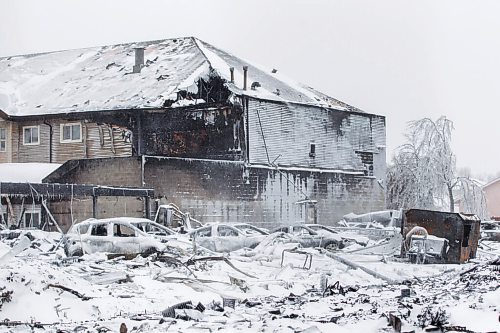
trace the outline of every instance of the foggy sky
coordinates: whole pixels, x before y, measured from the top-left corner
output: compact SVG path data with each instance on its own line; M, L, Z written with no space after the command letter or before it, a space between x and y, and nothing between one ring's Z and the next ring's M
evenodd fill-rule
M27 1L23 0L0 0L0 56L21 54L187 36L194 36L252 62L275 68L295 79L367 112L386 116L387 130L388 161L396 147L404 142L403 134L408 121L425 117L437 118L442 114L454 122L453 145L460 167L470 167L474 174L495 173L500 172L500 157L496 146L500 141L500 103L498 95L500 91L500 1L426 0L413 1L395 0L254 0L250 1L224 0L157 1L101 0L72 1L62 0Z

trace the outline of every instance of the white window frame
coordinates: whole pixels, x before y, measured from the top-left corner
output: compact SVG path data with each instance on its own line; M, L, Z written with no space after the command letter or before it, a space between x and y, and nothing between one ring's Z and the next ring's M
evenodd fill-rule
M34 145L39 145L40 143L40 126L38 125L34 125L36 126L24 126L22 127L23 135L22 133L23 139L23 145L27 146ZM27 143L26 141L25 134L25 130L28 129L34 129L32 128L36 128L38 133L38 140L37 142L33 142Z
M39 227L41 226L41 209L39 208L35 208L31 209L26 209L23 215L23 222L25 227L28 227L27 223L29 222L26 219L26 214L38 214L38 220L36 226ZM33 222L32 221L31 226L33 226Z
M60 124L60 142L63 143L69 143L82 142L82 124L79 122L75 122L73 123L68 123ZM63 138L64 132L64 127L72 126L76 126L77 124L79 127L79 134L80 138L78 139L73 139L73 138L64 140L66 139ZM72 133L72 131L69 132Z
M3 131L5 133L5 137L2 139L0 136L0 152L6 152L7 150L7 128L3 127L0 127L0 134ZM2 141L3 143L3 149L2 146Z

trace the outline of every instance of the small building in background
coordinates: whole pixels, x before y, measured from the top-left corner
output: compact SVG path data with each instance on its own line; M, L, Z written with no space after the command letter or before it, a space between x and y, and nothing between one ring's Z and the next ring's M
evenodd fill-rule
M500 220L500 178L497 178L487 183L482 187L486 198L487 209L488 213L488 217L494 220Z

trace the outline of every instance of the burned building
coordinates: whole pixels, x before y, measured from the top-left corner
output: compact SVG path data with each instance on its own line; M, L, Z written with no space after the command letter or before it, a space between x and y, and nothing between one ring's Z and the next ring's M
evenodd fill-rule
M333 223L346 213L384 209L385 153L385 117L365 112L289 79L276 70L262 69L198 39L190 37L0 58L0 162L36 162L64 163L61 167L44 180L49 182L148 187L153 188L157 196L173 202L202 221L240 221L268 225L318 221L327 224Z

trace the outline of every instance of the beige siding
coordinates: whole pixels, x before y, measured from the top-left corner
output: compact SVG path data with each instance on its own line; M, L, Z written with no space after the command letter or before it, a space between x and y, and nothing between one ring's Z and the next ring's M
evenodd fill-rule
M10 140L12 152L12 162L15 163L20 162L19 157L19 143L20 145L19 138L19 128L18 124L14 123L11 123L11 140Z
M50 122L53 129L53 151L52 155L54 163L63 163L68 160L85 158L85 153L84 144L85 140L83 126L83 122L79 121L58 121L52 121ZM61 131L61 124L80 124L81 128L81 140L78 142L62 142Z
M18 158L17 162L40 162L49 163L49 127L39 122L24 122L22 123L18 123L16 127L17 129L17 136ZM29 126L38 126L39 130L39 144L27 145L23 143L23 128Z
M131 137L130 140L126 138L127 134L127 129L116 126L107 125L105 124L87 123L85 127L86 137L86 157L91 158L114 157L125 157L132 156L132 150Z
M49 122L53 129L52 144L52 163L63 163L71 159L94 158L117 157L123 157L132 156L132 147L131 138L127 137L128 131L124 128L103 124L90 123L83 121L75 121L53 120ZM20 122L11 126L11 158L10 162L44 162L48 163L50 160L50 127L46 123L40 122ZM75 124L80 123L82 127L81 140L77 142L62 142L61 137L61 124ZM40 143L36 145L27 145L23 144L23 126L39 126ZM8 161L0 156L0 162L8 162Z
M13 162L12 157L12 124L11 122L0 119L0 128L4 128L6 131L6 150L7 151L3 152L0 151L0 163L9 163Z

